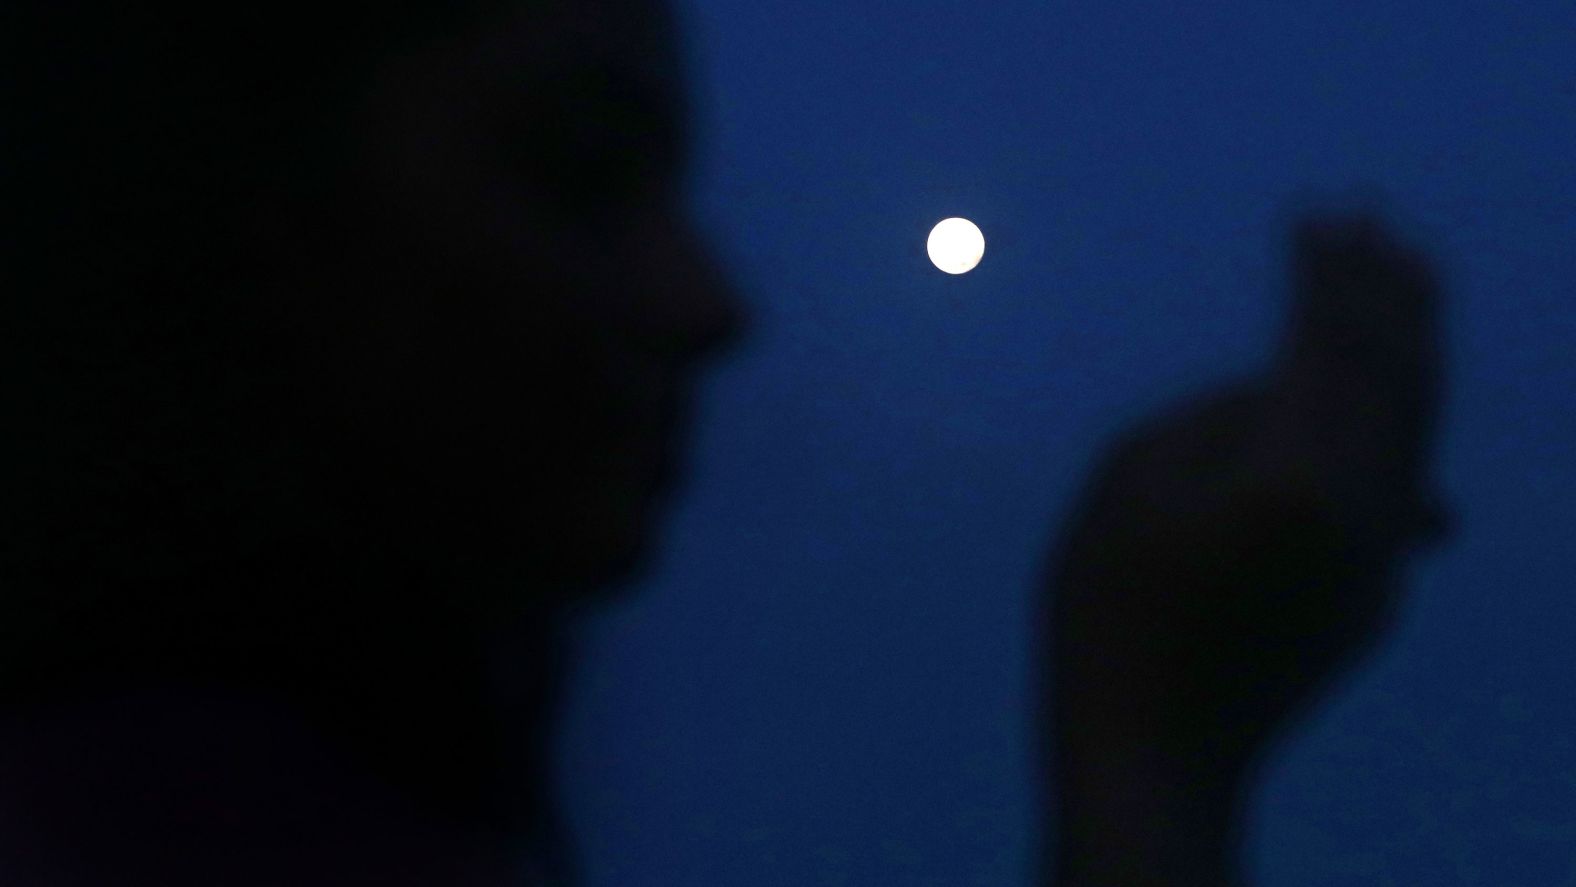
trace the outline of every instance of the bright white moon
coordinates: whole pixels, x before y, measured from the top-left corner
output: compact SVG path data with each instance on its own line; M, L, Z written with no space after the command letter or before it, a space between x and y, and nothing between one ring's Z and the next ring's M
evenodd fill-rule
M981 230L971 221L961 218L948 218L937 224L930 233L927 245L929 257L938 269L949 274L958 275L972 271L980 262L984 253L985 241Z

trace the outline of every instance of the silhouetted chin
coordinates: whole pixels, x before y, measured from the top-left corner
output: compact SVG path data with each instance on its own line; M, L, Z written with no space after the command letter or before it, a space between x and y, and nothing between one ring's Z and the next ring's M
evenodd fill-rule
M664 410L661 430L647 437L631 439L619 474L603 477L597 491L603 501L584 500L582 517L588 543L586 571L595 596L616 595L622 587L632 585L647 576L673 502L673 494L684 480L674 453L680 452L685 422L679 409Z

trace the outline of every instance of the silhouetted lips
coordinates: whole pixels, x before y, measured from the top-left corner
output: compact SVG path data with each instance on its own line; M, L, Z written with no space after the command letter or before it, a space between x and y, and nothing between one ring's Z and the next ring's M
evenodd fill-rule
M683 473L681 464L683 439L688 436L688 411L678 396L668 396L662 398L655 430L654 453L653 488L657 494L666 496L681 482Z

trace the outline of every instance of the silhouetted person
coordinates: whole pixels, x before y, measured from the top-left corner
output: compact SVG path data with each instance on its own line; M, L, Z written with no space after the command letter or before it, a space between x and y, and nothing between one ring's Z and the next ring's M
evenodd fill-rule
M683 214L678 193L686 154L680 86L666 9L655 0L254 4L19 2L0 13L5 103L0 374L0 883L8 885L478 885L565 878L540 761L560 663L556 610L638 565L654 504L673 470L693 363L734 328L735 308Z
M1223 885L1237 883L1240 809L1254 772L1275 738L1326 686L1381 636L1396 602L1407 555L1444 529L1428 471L1440 383L1436 285L1422 257L1399 244L1371 217L1304 220L1295 231L1291 331L1271 372L1141 426L1111 448L1062 542L1049 619L1051 666L1048 702L1055 747L1051 772L1059 808L1054 864L1047 867L1060 887L1107 885Z
M0 12L7 122L0 145L5 226L0 255L0 885L495 885L565 881L569 843L554 825L541 754L564 656L556 639L561 610L639 565L656 501L670 478L694 363L736 326L735 309L679 209L683 116L669 23L656 0L201 5L154 0L119 8L57 0L18 0ZM1423 464L1435 397L1432 283L1417 259L1365 223L1307 227L1299 236L1299 313L1285 361L1271 377L1136 435L1112 457L1066 544L1053 623L1062 875L1065 884L1215 883L1229 878L1238 791L1269 736L1382 625L1401 557L1433 524Z

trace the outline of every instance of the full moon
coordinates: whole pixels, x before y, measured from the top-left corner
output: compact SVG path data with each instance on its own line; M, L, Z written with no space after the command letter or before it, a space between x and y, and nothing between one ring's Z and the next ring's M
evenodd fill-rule
M948 218L938 223L931 232L927 244L927 249L930 259L938 269L949 274L960 275L973 270L981 261L985 248L985 239L980 229L971 221L961 218Z

